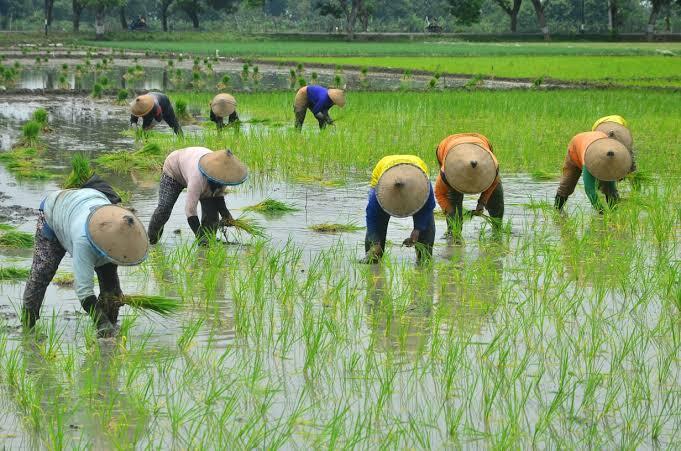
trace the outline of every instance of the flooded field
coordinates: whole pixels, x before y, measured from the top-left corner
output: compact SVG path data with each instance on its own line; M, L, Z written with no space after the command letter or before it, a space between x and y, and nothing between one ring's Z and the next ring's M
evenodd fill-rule
M232 244L214 243L205 249L193 246L183 212L185 193L181 194L161 241L141 267L120 270L124 293L161 294L183 300L182 314L168 319L123 308L120 335L116 340L98 340L71 287L48 287L37 338L22 335L17 317L24 282L0 283L0 444L9 448L361 448L563 448L674 448L680 434L679 397L681 330L679 320L681 215L675 162L667 178L654 175L642 189L622 181L623 206L602 216L592 213L580 185L562 217L551 209L557 181L501 168L506 207L504 236L496 240L481 217L465 223L463 245L444 239L445 221L438 215L433 264L415 266L414 250L399 246L411 230L411 219L391 220L389 253L381 266L358 265L364 251L364 230L340 234L322 234L309 229L320 222L363 225L367 193L367 167L321 174L318 167L335 168L331 161L286 160L277 164L265 162L254 148L307 155L298 140L350 143L348 134L353 131L365 141L352 143L355 159L345 165L363 166L363 148L378 147L388 154L399 148L398 132L384 131L396 145L392 149L377 140L374 123L361 130L341 121L324 136L311 125L295 136L291 124L274 125L250 120L273 108L255 98L245 98L244 127L216 137L195 104L195 122L185 125L185 136L180 142L164 124L147 139L167 149L190 143L233 146L253 170L248 182L227 194L227 205L236 217L266 197L284 201L298 210L280 215L248 214L267 228L265 241L230 233ZM128 110L107 100L37 94L33 96L0 95L0 128L2 151L8 151L21 134L21 126L39 106L48 110L52 131L44 135L46 164L55 177L47 180L18 179L0 164L0 216L23 232L35 230L34 210L46 193L57 188L74 152L84 152L92 159L111 151L129 151L142 145L128 130ZM157 201L158 174L99 172L117 187L133 193L129 203L146 226ZM0 248L1 266L30 267L32 251ZM401 112L407 134L424 114L421 104ZM364 100L375 108L375 97L357 98L358 112ZM72 272L68 255L59 272ZM474 208L476 197L466 196L465 208ZM471 104L482 111L484 105L477 97ZM649 141L642 132L643 155ZM642 156L644 166L656 156Z

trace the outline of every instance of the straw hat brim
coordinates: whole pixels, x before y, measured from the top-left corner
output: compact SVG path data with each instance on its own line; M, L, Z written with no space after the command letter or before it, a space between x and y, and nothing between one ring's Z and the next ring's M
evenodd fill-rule
M410 164L404 163L391 167L382 174L375 187L376 196L379 204L382 209L392 216L400 218L411 216L418 212L427 202L430 192L430 182L427 176L420 167Z
M629 149L632 149L633 143L633 137L630 130L626 127L620 124L615 122L608 121L600 124L596 127L595 131L600 131L608 135L612 134L612 137L616 139L623 144Z
M212 112L219 117L227 117L234 113L236 110L237 103L235 98L231 95L222 93L215 96L210 104Z
M228 150L226 151L215 151L209 154L202 156L199 161L199 168L202 174L211 181L223 185L238 185L244 183L248 176L248 171L246 166L235 156Z
M329 89L328 92L329 97L333 101L334 105L336 105L342 108L345 106L346 102L344 91L339 89Z
M114 205L104 205L92 211L88 217L87 226L87 235L91 244L115 264L125 266L137 265L146 259L148 251L149 243L145 228L137 217L127 209Z
M491 186L496 178L498 171L496 163L489 151L478 145L473 143L462 143L451 148L447 154L443 167L443 170L448 183L451 187L460 192L466 194L477 194L483 192Z
M142 117L148 114L153 109L154 105L154 98L150 94L147 94L136 97L130 104L131 110L131 114L137 117Z
M584 157L584 164L587 170L597 179L603 181L616 181L622 179L631 171L632 163L632 158L629 149L622 143L616 139L612 138L601 138L594 141L587 147Z

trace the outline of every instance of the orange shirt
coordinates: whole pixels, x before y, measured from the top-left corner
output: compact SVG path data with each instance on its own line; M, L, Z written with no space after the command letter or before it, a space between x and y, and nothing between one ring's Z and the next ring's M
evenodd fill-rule
M568 152L571 160L578 168L583 169L584 161L585 152L589 145L595 141L595 140L608 137L606 134L600 131L593 131L589 132L585 132L575 135L571 140L568 147Z
M441 174L444 168L443 165L448 153L454 146L465 143L471 143L476 144L489 151L498 170L498 162L493 152L492 145L486 137L480 134L474 133L463 133L447 136L438 146L436 153L438 161L441 167L441 171L437 178L435 186L435 196L440 207L447 212L451 211L453 208L447 194L452 189L444 181ZM478 203L485 206L499 183L500 179L498 174L491 186L481 193Z

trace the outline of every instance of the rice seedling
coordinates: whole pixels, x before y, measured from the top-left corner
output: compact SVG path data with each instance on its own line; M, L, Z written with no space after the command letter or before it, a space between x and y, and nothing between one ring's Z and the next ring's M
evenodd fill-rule
M265 228L261 225L255 220L249 217L243 215L238 218L234 218L228 221L222 232L225 237L226 237L227 230L230 226L239 232L244 232L252 236L257 237L265 237Z
M13 281L22 280L27 280L30 270L25 268L12 267L4 266L0 266L0 280L5 281L9 280Z
M161 296L145 295L126 295L121 300L122 303L136 309L153 312L161 316L167 317L177 313L183 305L177 300Z
M127 89L120 89L117 94L117 103L121 105L123 105L127 103L129 94Z
M0 152L0 160L10 172L21 178L45 180L53 177L53 174L45 170L42 155L44 150L30 147L16 147L9 151Z
M338 223L320 223L309 226L309 229L319 233L350 233L365 229L364 228L353 223L342 224Z
M19 248L31 248L34 243L34 239L33 234L28 233L14 230L8 230L0 233L0 247Z
M52 284L59 286L60 288L64 288L73 287L75 281L73 273L60 273L58 272L52 280Z
M94 171L90 166L89 160L83 154L77 153L71 157L71 165L72 169L62 184L62 189L76 189L82 187L82 185L94 175Z
M158 170L162 167L166 154L157 143L147 143L141 148L133 152L121 151L102 155L94 160L98 165L111 171L117 173L128 173L133 170Z
M96 99L100 99L102 97L103 93L103 87L100 83L95 83L93 87L91 94L91 98L92 97Z
M22 133L20 142L18 144L19 147L24 147L35 146L41 143L39 139L41 131L43 127L41 123L34 120L30 120L23 124L22 129Z
M271 215L279 215L300 210L294 206L278 200L267 198L257 204L243 208L244 211L254 211L262 214Z
M38 108L33 112L31 116L31 120L38 123L42 126L43 132L49 128L49 123L48 125L49 120L48 111L43 108Z

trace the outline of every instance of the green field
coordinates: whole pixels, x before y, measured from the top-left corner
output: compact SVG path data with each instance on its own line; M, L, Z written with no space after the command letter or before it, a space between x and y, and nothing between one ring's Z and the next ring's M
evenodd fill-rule
M439 40L435 37L423 41L405 42L280 41L266 40L235 40L231 41L206 39L199 41L147 41L142 34L137 41L81 41L86 45L147 51L209 54L213 55L217 49L221 56L230 56L247 58L264 57L307 56L317 57L334 56L399 56L403 57L444 56L515 56L542 55L546 56L567 55L655 55L660 50L666 50L681 54L681 43L594 43L590 42L578 43L483 43Z
M668 86L681 87L681 57L642 56L530 56L521 58L514 56L479 56L471 57L375 57L294 58L294 61L306 64L331 64L364 67L441 72L453 74L480 75L487 77L498 77L528 79L546 78L571 82L609 83L638 86ZM289 57L281 60L291 60Z

